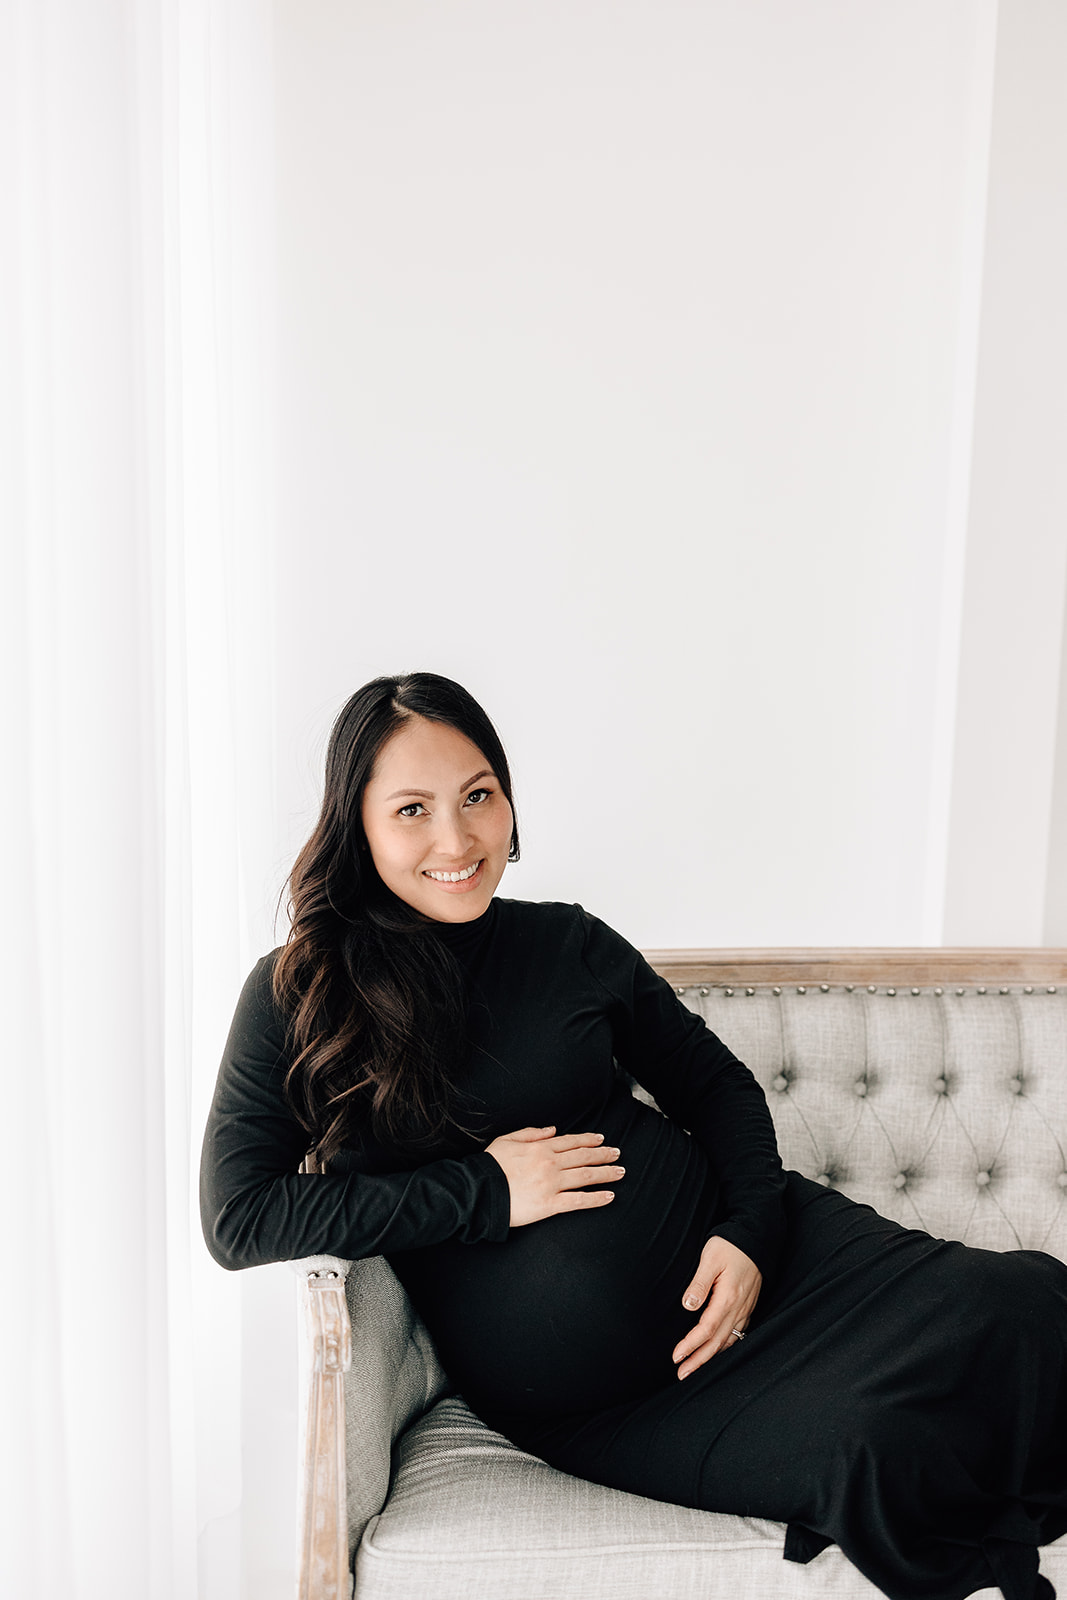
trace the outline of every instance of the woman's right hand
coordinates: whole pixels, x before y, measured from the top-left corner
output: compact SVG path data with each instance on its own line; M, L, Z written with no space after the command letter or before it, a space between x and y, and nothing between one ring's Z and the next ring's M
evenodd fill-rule
M486 1148L502 1168L507 1179L511 1197L510 1225L516 1228L556 1214L607 1205L615 1197L610 1190L587 1191L586 1186L622 1178L626 1168L614 1165L621 1151L603 1144L603 1134L589 1133L555 1136L555 1127L527 1128L494 1139Z

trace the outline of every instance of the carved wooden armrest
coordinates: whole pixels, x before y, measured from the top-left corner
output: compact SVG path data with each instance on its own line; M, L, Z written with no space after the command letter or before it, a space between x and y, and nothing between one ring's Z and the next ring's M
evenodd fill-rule
M297 1600L349 1600L352 1582L348 1561L348 1541L344 1395L344 1374L351 1364L351 1337L344 1283L351 1263L332 1257L312 1257L292 1264L303 1280L302 1294L308 1351L305 1446L301 1490Z

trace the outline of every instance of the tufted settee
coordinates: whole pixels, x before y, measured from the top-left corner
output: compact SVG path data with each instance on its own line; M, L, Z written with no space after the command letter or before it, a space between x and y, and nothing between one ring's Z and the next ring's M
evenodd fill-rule
M318 1256L298 1263L306 1316L306 1441L302 1478L300 1600L341 1600L353 1591L360 1600L674 1600L875 1600L879 1592L832 1546L805 1567L782 1561L784 1527L773 1522L689 1510L602 1488L559 1473L487 1429L450 1388L426 1331L382 1258L351 1263ZM1039 1248L1067 1260L1067 950L649 952L652 964L755 1073L768 1096L785 1164L910 1226L992 1249ZM1067 1539L1042 1550L1042 1569L1067 1597Z

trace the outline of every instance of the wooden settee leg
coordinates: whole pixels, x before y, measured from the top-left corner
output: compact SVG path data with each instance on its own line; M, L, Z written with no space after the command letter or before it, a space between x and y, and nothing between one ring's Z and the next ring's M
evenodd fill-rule
M351 1590L348 1551L344 1392L344 1374L351 1362L351 1339L343 1276L335 1271L312 1272L305 1281L305 1308L310 1356L297 1600L349 1600Z

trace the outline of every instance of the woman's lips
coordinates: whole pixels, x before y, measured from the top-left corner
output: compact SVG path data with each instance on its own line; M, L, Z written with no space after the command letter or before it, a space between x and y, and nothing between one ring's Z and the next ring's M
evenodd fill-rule
M476 871L469 878L452 881L433 877L429 871L422 874L436 887L446 892L459 893L470 891L478 886L484 874L485 858L479 861Z

